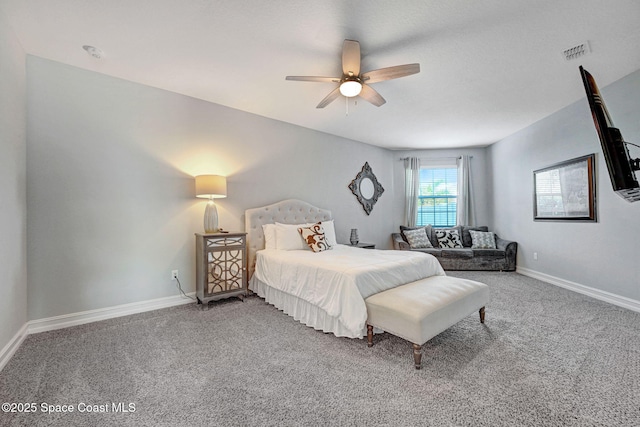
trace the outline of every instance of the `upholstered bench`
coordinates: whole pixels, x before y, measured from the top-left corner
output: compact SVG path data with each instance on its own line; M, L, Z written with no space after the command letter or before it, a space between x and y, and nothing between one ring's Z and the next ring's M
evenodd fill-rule
M489 289L486 284L470 280L446 276L433 276L372 295L365 300L368 314L367 329L368 347L373 346L373 327L378 328L409 341L413 344L415 368L421 369L422 345L432 338L466 317L475 310L479 310L480 322L484 324L485 306L489 298Z

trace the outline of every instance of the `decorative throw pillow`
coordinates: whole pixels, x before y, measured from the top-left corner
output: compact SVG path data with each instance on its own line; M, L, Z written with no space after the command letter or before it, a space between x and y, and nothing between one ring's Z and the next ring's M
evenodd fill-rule
M463 247L461 242L459 233L457 229L435 229L435 233L438 240L439 246L442 248L461 248Z
M427 236L425 227L416 229L412 230L405 230L404 234L411 248L434 248Z
M415 230L422 228L425 229L425 230L427 237L431 244L431 247L437 247L438 242L434 238L432 231L432 227L430 224L425 226L419 227L408 227L401 225L400 228L400 232L403 239L408 243L409 243L405 234L406 231Z
M463 247L468 248L472 247L472 239L470 233L471 230L483 232L488 232L488 226L473 226L475 227L467 226L462 226L461 228L462 232L461 237Z
M321 252L328 249L331 249L331 247L328 243L321 223L317 223L308 227L298 228L298 231L309 247L314 252Z
M496 245L494 236L494 232L484 232L469 230L472 240L472 249L496 249Z

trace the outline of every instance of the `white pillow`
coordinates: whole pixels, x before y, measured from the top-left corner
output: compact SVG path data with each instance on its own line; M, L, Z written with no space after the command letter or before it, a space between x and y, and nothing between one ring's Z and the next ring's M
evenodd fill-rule
M275 229L276 249L281 250L310 250L306 243L298 231L298 227L310 227L314 223L296 224L282 224L276 222Z
M328 220L330 221L321 221L320 223L324 229L325 239L327 243L330 247L333 247L337 245L336 235L334 225L334 221L332 220Z
M262 225L265 242L265 249L276 249L276 235L275 224L266 224Z

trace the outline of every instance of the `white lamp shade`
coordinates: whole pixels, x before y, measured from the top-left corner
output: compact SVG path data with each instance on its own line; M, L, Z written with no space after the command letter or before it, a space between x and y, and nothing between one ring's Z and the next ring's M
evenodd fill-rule
M196 197L201 198L223 198L227 196L227 185L225 176L215 175L199 175L195 177Z

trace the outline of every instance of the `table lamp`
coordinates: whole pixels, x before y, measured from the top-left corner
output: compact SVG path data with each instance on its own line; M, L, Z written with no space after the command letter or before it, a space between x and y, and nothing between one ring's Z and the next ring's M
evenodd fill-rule
M206 233L213 233L219 231L218 224L218 215L217 208L214 202L214 198L223 198L227 196L227 190L226 179L224 176L216 175L199 175L195 177L196 197L201 198L208 198L209 200L205 210L204 219L204 228Z

